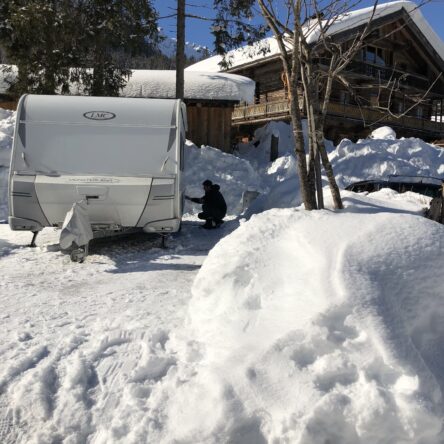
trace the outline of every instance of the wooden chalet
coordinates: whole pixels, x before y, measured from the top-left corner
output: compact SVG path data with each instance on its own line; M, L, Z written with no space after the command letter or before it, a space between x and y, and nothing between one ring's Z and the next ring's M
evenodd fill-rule
M444 44L425 21L420 12L412 7L412 2L396 2L380 6L372 22L371 32L361 51L342 73L353 87L349 90L337 81L334 86L326 123L326 137L336 142L343 138L365 138L374 128L386 125L393 127L399 137L419 137L428 141L444 139ZM255 103L251 105L242 104L235 107L232 117L234 132L233 136L237 138L251 138L256 128L272 120L290 120L286 89L283 82L282 67L275 39L267 39L271 50L265 57L245 56L245 48L236 52L232 58L234 62L228 72L248 77L256 82ZM345 23L331 37L346 47L368 22L364 19L351 21L349 25ZM209 60L193 65L191 69L210 68ZM398 119L387 112L377 111L376 105L387 108L395 115L406 114ZM396 87L393 92L387 86L389 81L396 81ZM327 67L329 60L320 56L319 63ZM304 100L300 99L302 113L304 116ZM221 60L213 57L214 64ZM238 56L243 50L244 56Z

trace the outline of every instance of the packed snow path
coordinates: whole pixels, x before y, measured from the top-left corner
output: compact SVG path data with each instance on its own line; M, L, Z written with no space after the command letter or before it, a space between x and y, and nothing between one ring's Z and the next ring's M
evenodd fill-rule
M38 236L36 249L29 248L30 233L10 232L8 225L0 225L0 294L2 334L0 341L0 443L27 442L38 435L62 440L71 436L75 442L84 442L87 436L95 432L97 423L107 424L117 405L125 400L125 390L132 392L128 396L136 402L149 396L149 386L164 376L174 361L162 351L170 331L183 323L192 283L206 255L218 240L237 226L237 221L228 222L218 230L200 230L198 222L184 222L182 232L168 240L166 250L159 248L159 238L132 236L110 242L98 241L92 244L91 253L84 264L72 263L68 255L60 251L58 244L58 232L47 228ZM43 425L50 423L50 431Z

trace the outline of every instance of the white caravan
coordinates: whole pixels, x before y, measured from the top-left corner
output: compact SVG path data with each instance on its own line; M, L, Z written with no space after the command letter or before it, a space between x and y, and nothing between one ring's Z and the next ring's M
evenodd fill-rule
M37 233L45 227L61 227L67 213L77 201L87 202L88 216L94 233L122 232L128 229L139 228L147 232L167 234L179 230L182 215L183 191L181 178L183 166L186 119L185 105L179 100L165 99L25 95L19 100L11 161L9 184L9 224L12 230L28 230L34 233L33 244Z

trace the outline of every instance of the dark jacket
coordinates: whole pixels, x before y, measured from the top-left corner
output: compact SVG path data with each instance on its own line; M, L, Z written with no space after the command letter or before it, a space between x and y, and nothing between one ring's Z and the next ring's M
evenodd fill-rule
M225 217L227 210L227 206L225 200L223 196L220 192L220 186L216 184L213 184L210 190L206 192L204 196L200 198L191 198L191 201L202 204L202 208L203 212L216 219L222 219Z

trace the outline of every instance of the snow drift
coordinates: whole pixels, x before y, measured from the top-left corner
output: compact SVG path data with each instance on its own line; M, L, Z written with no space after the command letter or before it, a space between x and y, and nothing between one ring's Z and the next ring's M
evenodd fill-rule
M440 351L444 336L444 283L441 276L444 265L444 227L418 216L385 212L376 215L354 209L340 214L326 212L307 213L293 209L273 210L255 216L217 244L204 263L193 285L187 327L170 346L178 351L179 365L162 388L172 397L165 407L168 423L163 436L181 442L269 442L365 444L388 443L438 443L442 438L444 359ZM197 405L199 414L187 408Z
M359 140L355 143L345 139L329 154L339 186L346 186L351 183L362 180L371 179L387 178L392 175L444 177L444 150L416 138L384 139L371 138Z
M207 179L221 186L221 191L227 203L227 213L230 215L238 215L242 210L242 192L248 190L258 190L262 191L261 179L259 174L248 161L231 154L225 153L215 148L204 146L199 148L191 142L187 140L186 144L185 163L185 171L184 178L186 185L186 194L193 197L201 197L204 193L202 187L202 182ZM185 211L192 212L200 211L201 206L186 202Z

